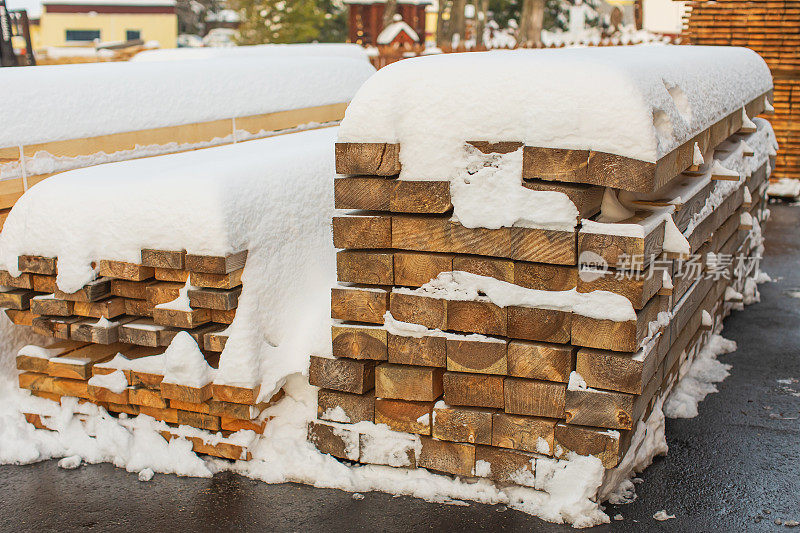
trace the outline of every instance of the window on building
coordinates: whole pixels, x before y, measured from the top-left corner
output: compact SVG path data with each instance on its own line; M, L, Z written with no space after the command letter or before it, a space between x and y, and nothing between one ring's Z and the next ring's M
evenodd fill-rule
M88 42L93 41L96 39L100 39L100 30L66 30L66 41L71 42Z
M126 33L126 40L129 41L133 40L137 40L141 38L141 31L139 30L127 30Z

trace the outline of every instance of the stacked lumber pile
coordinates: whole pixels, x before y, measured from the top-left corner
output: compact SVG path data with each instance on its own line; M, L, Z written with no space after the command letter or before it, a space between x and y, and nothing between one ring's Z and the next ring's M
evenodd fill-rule
M522 186L530 189L565 193L577 208L583 223L571 231L529 227L467 228L454 218L449 181L401 181L400 144L348 142L336 145L335 207L351 212L332 219L339 285L331 291L332 358L312 357L308 381L319 388L317 419L309 424L308 438L321 452L352 462L427 469L456 476L489 478L497 483L539 487L538 470L570 453L598 457L606 469L614 469L637 444L633 438L638 424L648 418L732 307L740 303L747 280L757 272L767 183L774 159L758 136L771 138L768 122L753 118L769 106L767 94L755 98L654 163L594 151L536 147L514 142L466 142L465 149L493 155L523 150ZM638 211L618 223L597 222L605 186L625 192ZM594 298L604 290L629 301L635 316L624 319L606 319ZM668 216L686 239L690 253L666 252L664 246ZM388 450L365 423L384 424L401 435ZM756 170L739 173L726 170L719 162L744 164L752 156L763 162ZM589 299L592 310L553 304L565 296ZM586 256L602 259L609 268L598 271L580 264ZM475 291L449 290L453 284Z
M773 181L785 178L800 179L800 0L762 0L754 1L722 0L714 2L691 1L686 3L687 9L684 20L684 34L690 44L746 46L759 53L770 67L774 80L774 98L775 116L771 121L782 150L777 159L777 164L772 176Z
M180 433L179 426L188 426L214 433L223 432L212 442L197 433L189 435L195 451L229 459L245 459L249 453L239 440L226 440L231 434L243 429L262 434L265 422L260 412L283 395L281 390L269 402L258 402L259 388L245 388L209 382L201 385L165 381L164 352L180 334L189 335L201 350L207 364L215 368L228 337L226 330L234 318L242 288L241 278L247 255L246 249L226 256L192 255L185 251L142 250L140 263L103 260L97 266L99 277L75 293L64 293L56 286L57 258L24 255L17 260L21 275L13 277L6 271L0 271L0 305L14 324L29 327L36 333L58 340L48 347L25 346L16 358L20 388L29 390L33 395L59 402L67 396L103 406L109 413L131 415L146 414L174 429L161 432L167 440ZM48 428L48 418L32 411L25 416L37 427Z

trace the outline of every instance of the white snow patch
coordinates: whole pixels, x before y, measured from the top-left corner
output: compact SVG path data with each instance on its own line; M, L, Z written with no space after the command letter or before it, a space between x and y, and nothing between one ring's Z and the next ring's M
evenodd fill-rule
M149 468L145 468L138 473L138 477L139 481L144 482L150 481L154 476L154 472L153 470Z
M88 385L107 389L116 394L121 394L128 386L127 380L124 373L120 370L117 370L111 373L96 375L88 380Z
M82 463L82 459L80 455L71 455L73 456L65 457L58 461L58 467L64 469L75 469L79 467Z
M658 521L664 521L675 518L675 515L670 515L664 510L658 510L653 516L654 519Z

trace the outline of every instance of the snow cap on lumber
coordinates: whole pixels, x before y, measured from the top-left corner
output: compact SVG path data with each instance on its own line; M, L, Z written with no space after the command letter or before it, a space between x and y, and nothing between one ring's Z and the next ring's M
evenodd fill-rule
M729 47L665 46L633 46L550 50L521 50L428 56L398 62L382 69L362 86L349 107L340 129L339 142L399 142L402 179L441 179L456 176L465 141L515 141L538 147L601 151L652 163L772 88L770 72L763 60L749 49Z

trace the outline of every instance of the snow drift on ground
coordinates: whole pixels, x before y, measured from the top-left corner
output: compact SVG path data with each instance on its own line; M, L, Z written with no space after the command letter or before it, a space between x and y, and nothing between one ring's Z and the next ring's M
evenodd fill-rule
M343 120L338 139L343 142L400 142L401 179L436 180L456 178L463 170L463 148L466 141L521 141L534 146L596 150L648 161L656 160L772 87L770 72L763 60L752 50L731 47L663 46L631 46L576 49L496 51L481 53L435 55L405 60L382 69L359 89Z

